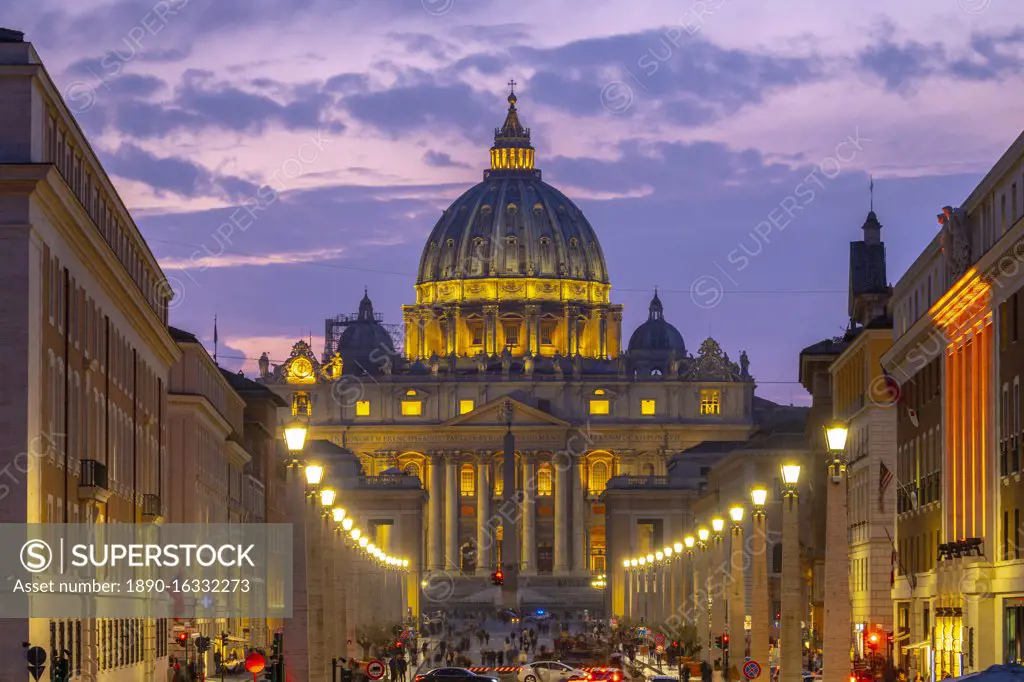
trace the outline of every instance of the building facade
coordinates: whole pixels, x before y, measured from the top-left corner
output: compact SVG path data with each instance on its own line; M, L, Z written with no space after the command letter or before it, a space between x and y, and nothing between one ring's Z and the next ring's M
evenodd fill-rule
M527 129L522 127L513 93L504 125L496 130L491 165L480 182L446 209L424 246L413 304L404 308L404 347L399 347L366 295L355 315L327 322L341 327L331 334L319 359L305 341L297 342L286 362L273 366L263 357L260 379L310 419L312 438L329 440L356 453L366 477L392 470L418 478L428 496L424 503L425 537L417 548L399 548L399 554L423 558L408 580L418 582L427 574L444 571L455 577L454 603L493 600L486 577L502 562L506 520L499 511L504 482L503 437L510 427L515 439L515 487L523 492L523 515L515 520L524 600L602 609L603 598L591 588L592 576L620 563L631 548L610 549L602 493L617 476L647 477L651 492L662 491L670 457L706 440L745 441L754 430L754 382L745 352L736 363L711 337L689 354L679 331L667 321L657 293L650 303L647 321L635 330L624 349L620 343L621 307L609 302L610 278L595 232L572 201L540 179ZM610 611L621 615L625 595L621 572L610 572Z
M897 630L910 634L898 653L910 668L938 677L983 669L995 663L1020 660L1020 606L1024 588L1016 547L1019 538L1017 480L1019 476L1019 402L1014 402L1018 360L1017 293L1021 285L1020 268L1024 234L1024 134L1016 140L959 208L945 207L939 217L940 231L895 287L893 300L895 343L882 359L888 371L902 383L897 425L897 473L900 483L897 524L900 575L892 592Z
M164 518L168 463L167 375L180 354L167 329L169 291L157 263L30 43L20 33L0 30L0 252L0 300L6 327L0 345L10 386L0 399L0 463L18 474L0 499L0 521L7 523L149 523ZM0 620L0 661L24 661L23 641L47 650L70 651L71 669L97 680L152 680L164 675L168 622L154 619L29 620Z
M857 665L881 665L888 657L887 637L893 633L893 612L890 592L894 575L896 476L896 408L881 363L882 355L892 346L892 325L889 309L891 291L886 274L885 244L881 239L881 225L873 209L862 226L863 239L850 243L850 328L844 338L845 348L830 366L833 397L833 416L848 427L845 456L846 462L845 489L834 492L846 495L850 614L851 631L848 635Z

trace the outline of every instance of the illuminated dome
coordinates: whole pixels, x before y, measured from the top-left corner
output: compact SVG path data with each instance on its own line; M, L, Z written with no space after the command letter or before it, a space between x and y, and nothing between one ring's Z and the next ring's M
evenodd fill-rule
M423 250L417 276L415 304L403 306L405 359L428 364L433 372L439 371L438 358L462 359L479 371L488 366L489 359L505 358L501 365L510 371L512 357L579 357L606 360L619 355L622 306L610 302L610 284L605 259L593 228L576 205L561 192L542 181L541 172L535 168L535 150L531 143L530 132L520 121L514 88L508 96L508 111L503 125L495 130L489 168L483 172L483 181L467 190L446 209L434 227ZM523 372L530 373L534 364L524 360Z
M579 208L560 191L542 181L540 171L534 168L534 149L530 143L530 129L522 127L516 107L517 99L514 92L508 96L509 110L503 126L495 130L494 145L491 150L491 167L484 172L484 180L468 190L447 208L433 229L422 254L417 282L421 283L477 278L542 277L608 283L605 260L594 230Z

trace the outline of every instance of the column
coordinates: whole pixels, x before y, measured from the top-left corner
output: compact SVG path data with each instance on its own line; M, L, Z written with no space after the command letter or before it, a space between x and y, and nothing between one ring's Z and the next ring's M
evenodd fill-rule
M746 633L744 626L746 612L745 593L745 585L743 573L743 526L739 523L734 523L731 531L729 617L728 629L730 640L728 655L730 671L730 679L737 679L741 673L746 649ZM731 676L731 670L734 666L738 672L736 676Z
M480 451L477 456L477 487L476 491L477 499L477 575L489 575L491 569L493 544L491 522L492 518L491 501L493 493L490 481L490 459L487 453Z
M347 641L348 635L348 617L346 599L345 553L345 541L341 531L336 530L333 539L333 556L332 567L334 585L336 622L335 627L335 644L330 653L332 657L348 657Z
M306 527L306 536L309 543L309 563L307 567L308 610L309 616L308 640L309 656L309 681L314 682L322 682L324 666L324 604L323 579L324 553L319 499L314 497L309 500L303 516Z
M844 466L831 480L826 493L826 536L823 639L822 682L844 682L847 678L850 666L848 655L852 634L852 618L849 594L848 572L849 568L847 524L847 484Z
M292 618L284 620L284 659L287 668L296 679L306 680L310 678L310 651L309 646L310 614L309 609L310 597L307 584L308 548L305 521L307 512L304 491L305 483L302 468L295 466L289 466L286 473L289 515L293 524L293 550L292 554L293 578Z
M767 571L766 517L762 507L760 511L755 509L753 516L753 534L751 546L753 579L751 611L750 653L751 659L762 665L762 676L767 678L769 666L769 623L774 619L770 612ZM843 678L835 682L843 682L849 672L849 657L840 655L837 665L842 671ZM842 579L843 585L847 584L847 576L844 572ZM843 530L844 546L846 539L845 526ZM828 577L826 577L826 590L829 589ZM826 614L829 607L827 600L825 604ZM826 615L826 637L828 632L827 619Z
M709 550L703 547L694 553L694 593L697 636L701 646L700 654L701 660L710 664L712 660L711 649L710 624L708 610L708 583L706 571L706 564Z
M587 535L589 531L589 516L586 512L586 502L584 498L581 480L580 469L581 459L573 456L573 465L570 471L571 479L572 503L572 518L571 522L573 535L572 564L573 573L586 573L589 569L589 563L587 553Z
M599 357L604 358L608 357L607 332L607 312L603 310L599 313Z
M566 458L560 458L553 466L555 477L555 527L554 560L553 571L557 574L563 574L569 571L569 505L571 486L571 477L573 469L571 455L567 455Z
M443 459L437 451L430 453L429 488L428 508L427 567L428 571L444 569L442 537L442 506L444 482L443 475Z
M726 587L728 579L727 565L725 558L725 542L720 532L713 535L708 574L709 590L711 612L710 619L712 647L716 638L725 632L726 616L726 605L728 594ZM720 664L724 664L724 652L718 649L712 649L712 665L717 660ZM715 678L722 679L722 675Z
M461 570L458 524L459 516L459 473L458 452L451 451L446 454L445 468L445 569Z
M523 550L521 554L523 574L532 575L536 573L536 569L535 510L535 499L537 482L536 475L536 452L523 453L524 481L523 490L524 494L523 503Z
M780 682L800 682L802 678L802 660L803 656L801 630L801 622L803 613L802 582L800 563L798 506L796 493L791 491L783 501L783 533L781 595L780 665L781 669Z
M629 569L625 569L625 600L623 612L623 618L630 620L634 620L633 607L634 598L633 597L633 571Z
M334 520L328 517L321 522L321 534L323 538L324 560L321 569L323 573L324 635L324 669L325 679L329 680L331 672L331 659L339 655L339 637L337 632L340 622L337 606L337 585L334 579L337 559L335 534L333 530Z

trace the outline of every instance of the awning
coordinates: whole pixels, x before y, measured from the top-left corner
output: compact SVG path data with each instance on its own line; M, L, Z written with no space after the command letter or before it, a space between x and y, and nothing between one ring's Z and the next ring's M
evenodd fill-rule
M920 642L902 647L904 651L913 650L919 649L930 648L930 640L926 640Z

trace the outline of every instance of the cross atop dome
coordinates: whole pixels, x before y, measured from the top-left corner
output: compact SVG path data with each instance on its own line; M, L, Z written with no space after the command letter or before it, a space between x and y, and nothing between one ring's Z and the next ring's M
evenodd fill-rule
M495 129L494 144L490 151L491 157L491 171L532 171L534 167L534 157L535 151L530 141L530 129L523 126L520 120L516 106L518 100L514 89L517 83L511 79L508 84L510 89L507 99L509 106L505 121L501 127Z

